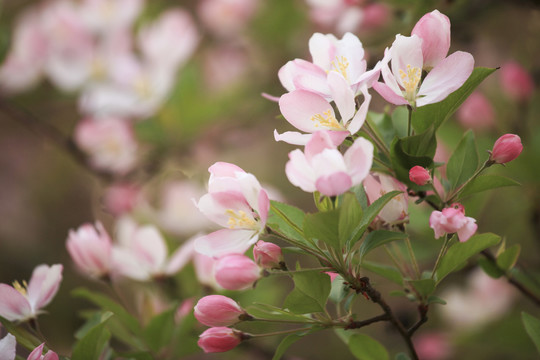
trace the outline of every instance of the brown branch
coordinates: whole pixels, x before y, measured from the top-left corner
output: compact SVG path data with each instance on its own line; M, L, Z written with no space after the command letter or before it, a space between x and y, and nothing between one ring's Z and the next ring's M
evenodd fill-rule
M357 329L371 324L376 322L385 321L389 321L390 319L388 315L389 314L384 313L384 314L368 319L359 321L352 321L343 329L347 330L352 329Z
M540 306L540 298L529 289L524 286L521 282L515 279L505 271L498 266L496 260L495 256L488 250L484 250L480 253L502 272L507 279L509 283L513 285L517 289L526 297L533 301L536 305Z
M409 336L412 336L423 324L427 322L428 318L427 316L428 310L428 305L423 304L419 304L418 306L418 310L420 317L418 321L410 328L407 330Z

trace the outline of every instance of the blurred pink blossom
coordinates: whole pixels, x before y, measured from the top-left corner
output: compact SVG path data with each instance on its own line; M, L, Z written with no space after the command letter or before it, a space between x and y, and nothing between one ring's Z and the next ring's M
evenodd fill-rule
M475 91L470 95L460 107L457 112L457 117L462 126L473 129L485 129L494 126L495 122L495 113L493 107L487 98L479 91Z
M502 66L500 72L500 80L502 89L507 96L516 101L528 101L534 93L534 83L532 77L527 70L524 69L518 62L510 61Z
M392 198L382 209L377 218L385 224L391 224L405 220L408 218L408 200L407 189L405 185L396 179L386 174L373 172L374 173L369 174L364 181L364 188L370 204L374 202L379 198L385 194L392 191L401 191L402 193Z
M100 222L96 222L95 226L88 223L80 226L76 231L70 229L66 245L67 249L76 266L84 273L89 276L98 278L109 274L112 264L112 245L110 237Z
M249 62L248 55L244 49L228 45L222 45L213 47L206 52L203 62L205 81L208 87L214 91L222 91L227 90L239 83L242 78L246 76L252 64ZM228 71L222 71L225 67Z
M86 118L78 123L74 133L75 140L78 146L89 155L91 164L97 169L122 174L129 172L135 165L137 158L137 144L135 140L131 124L126 120L118 118Z
M131 212L136 206L140 200L141 196L141 190L138 185L127 183L117 183L110 185L105 191L104 196L104 200L105 209L115 216L123 215L123 214Z
M79 9L80 18L86 27L97 33L100 33L108 35L114 32L124 30L130 28L143 9L144 5L144 0L81 0Z
M0 284L0 315L10 321L25 321L36 317L43 312L41 309L49 304L56 294L62 280L62 274L63 266L60 264L50 266L46 265L40 265L35 268L28 284L25 281L21 284L17 281L13 283L13 287L6 284Z
M414 339L414 343L419 359L424 360L440 360L449 359L452 352L452 350L448 337L441 333L432 332L430 333L424 333L420 334Z
M260 4L260 0L202 0L198 2L197 12L200 19L205 27L215 35L221 37L232 37L236 36L245 28L248 23L255 15Z

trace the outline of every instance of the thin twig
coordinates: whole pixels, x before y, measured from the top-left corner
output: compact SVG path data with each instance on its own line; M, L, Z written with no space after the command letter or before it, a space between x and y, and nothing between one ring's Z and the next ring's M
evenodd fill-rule
M426 323L428 319L427 315L428 311L428 305L423 304L419 304L418 306L418 310L420 317L418 321L410 328L408 330L408 335L411 336L425 323Z

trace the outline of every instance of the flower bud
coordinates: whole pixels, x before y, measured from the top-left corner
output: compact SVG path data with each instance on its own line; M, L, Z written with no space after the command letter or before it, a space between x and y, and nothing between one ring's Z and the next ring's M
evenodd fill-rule
M431 180L431 176L428 171L424 168L420 166L415 166L409 170L409 179L414 183L421 186L425 185Z
M490 160L496 163L503 164L513 160L519 156L523 149L523 145L519 136L514 134L506 134L497 139L491 152Z
M242 340L242 333L236 331L232 329L225 327L212 327L203 332L199 337L198 346L202 348L205 353L210 353L225 352L230 350L239 345Z
M243 255L239 254L231 254L218 259L218 260L215 266L215 275L217 283L224 288L228 290L240 290L248 288L252 286L254 282L260 278L260 268L254 261Z
M423 63L424 69L430 69L434 67L445 58L450 47L450 22L447 16L441 13L437 10L434 10L421 18L412 30L411 35L418 35L422 40L422 45Z
M85 224L79 227L76 231L70 230L66 245L68 251L72 259L80 270L86 274L93 277L99 277L108 274L111 268L112 258L112 250L111 239L101 223L97 222L95 226L89 224Z
M533 93L534 89L534 84L530 74L517 62L509 62L502 66L500 72L500 79L503 90L507 96L516 101L525 101L529 100Z
M226 326L232 325L240 321L239 317L245 314L245 311L233 300L225 296L219 295L212 295L203 297L199 300L194 309L194 314L198 321L205 325L213 327Z
M280 247L272 243L259 240L255 245L253 249L253 253L256 263L260 265L261 267L270 269L273 268L281 268L281 264L283 259L282 251Z

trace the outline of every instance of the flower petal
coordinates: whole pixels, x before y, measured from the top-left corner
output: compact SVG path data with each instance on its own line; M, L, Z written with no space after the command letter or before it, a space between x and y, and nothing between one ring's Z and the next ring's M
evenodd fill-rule
M30 318L34 315L31 306L26 297L12 287L6 284L0 284L0 315L10 321L22 320Z
M376 82L374 83L373 84L373 88L387 101L395 105L408 105L409 103L408 102L403 96L396 94L396 92L392 90L393 89L386 84L381 82Z
M353 185L360 184L368 175L372 165L374 146L369 140L359 137L348 150L344 153L344 159L348 172L351 177Z
M346 126L350 133L354 134L360 130L365 121L368 111L372 96L369 94L366 86L362 85L360 89L364 97L364 101L356 113L353 118Z
M279 102L281 112L287 121L300 130L307 132L314 132L320 130L345 130L335 119L335 114L330 103L320 96L311 92L303 90L298 90L282 95ZM318 121L319 117L324 120L334 120L327 123Z
M404 86L402 77L400 75L400 70L407 74L407 68L409 65L411 69L417 68L420 73L423 66L422 39L415 35L408 37L400 35L396 35L396 40L394 41L390 50L392 59L391 62L392 72L398 83L402 86Z
M417 105L420 106L438 102L444 99L450 94L461 87L471 74L474 67L474 59L471 54L459 51L452 54L445 59L438 63L436 67L432 69L423 81L418 93Z
M212 257L220 257L232 253L243 254L252 245L257 242L258 236L256 232L248 230L238 229L222 229L196 239L195 242L195 250L204 255Z
M329 72L327 77L328 85L330 89L332 98L334 101L340 114L343 124L353 117L355 110L355 95L347 81L342 75L336 72L332 71Z
M307 192L313 192L316 190L315 185L315 174L311 166L308 162L304 154L301 150L297 149L289 153L289 160L286 165L285 171L287 177L292 184L299 187L303 190Z
M27 289L28 296L28 301L32 307L33 311L36 312L48 304L55 295L59 288L62 277L63 265L59 264L56 264L51 266L43 265L38 266L34 270Z
M319 177L316 181L316 187L319 192L324 195L329 196L336 196L344 193L350 189L352 185L352 182L350 177L347 173L343 172L337 172L327 176Z
M16 337L8 333L5 337L0 340L0 360L14 360L16 356Z
M298 132L288 131L281 134L278 133L277 130L274 130L274 139L277 141L281 141L294 145L298 145L305 146L311 137L311 134L303 134Z

